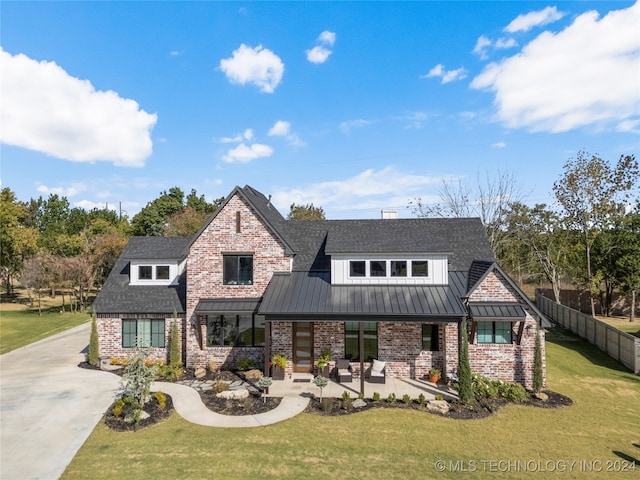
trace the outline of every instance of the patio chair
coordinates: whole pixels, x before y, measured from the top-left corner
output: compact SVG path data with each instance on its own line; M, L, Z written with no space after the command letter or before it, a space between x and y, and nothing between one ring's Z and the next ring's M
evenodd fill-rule
M350 364L349 360L344 359L336 361L337 379L338 383L343 383L352 382L353 378L352 370Z
M386 382L386 362L381 361L374 359L370 368L369 381L370 383L385 384Z

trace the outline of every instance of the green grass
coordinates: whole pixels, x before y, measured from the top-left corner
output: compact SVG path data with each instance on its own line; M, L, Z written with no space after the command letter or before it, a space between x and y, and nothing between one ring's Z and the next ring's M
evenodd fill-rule
M90 320L90 315L78 313L60 313L60 307L53 307L43 310L41 317L36 310L30 309L12 304L4 304L0 305L0 354L3 354L86 322Z
M640 467L640 379L599 351L572 335L561 332L550 332L547 341L548 388L571 397L575 403L572 407L553 410L511 405L486 419L469 421L451 420L415 411L378 409L343 417L322 417L305 414L275 425L249 429L218 429L189 424L175 413L165 422L135 433L120 433L109 430L100 422L63 475L63 479L153 478L224 479L317 478L452 478L463 475L465 479L496 478L544 478L555 474L562 478L637 478ZM534 473L514 470L492 473L492 464L483 461L540 462L544 465L559 465L545 462L576 461L572 469L561 473ZM636 473L584 472L584 461L604 470L609 462L636 461ZM435 470L435 462L443 459L446 469L441 473ZM457 465L458 469L474 470L463 473L451 471Z
M610 317L598 316L597 318L602 321L624 332L626 332L640 338L640 318L635 318L635 322L629 322L629 317L622 317L618 316L614 317Z

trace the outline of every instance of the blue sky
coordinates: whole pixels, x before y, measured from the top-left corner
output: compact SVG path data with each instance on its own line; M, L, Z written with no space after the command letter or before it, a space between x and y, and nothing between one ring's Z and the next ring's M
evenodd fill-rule
M487 175L514 174L525 203L552 203L552 183L561 176L563 163L582 149L614 162L622 154L638 154L640 123L640 4L628 1L514 2L26 2L3 1L0 6L2 36L0 41L2 186L11 188L22 201L55 193L66 196L73 206L121 208L131 216L169 187L194 188L210 200L227 195L234 186L248 184L269 195L284 215L292 202L322 205L328 218L378 218L382 208L396 208L403 217L413 215L408 203L419 196L427 203L436 201L444 182L472 181Z

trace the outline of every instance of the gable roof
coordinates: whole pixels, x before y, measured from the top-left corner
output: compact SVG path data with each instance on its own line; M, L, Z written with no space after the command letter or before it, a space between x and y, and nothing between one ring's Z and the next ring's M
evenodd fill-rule
M516 292L532 311L539 318L541 327L546 328L550 328L552 325L544 315L521 289L509 275L507 275L497 263L494 262L488 266L482 275L477 276L477 279L472 283L471 273L469 279L470 288L464 296L468 298L478 287L482 282L490 273L495 271L499 273Z
M193 243L211 223L235 195L241 197L264 223L269 229L284 246L286 254L292 254L293 250L287 238L282 233L282 224L287 221L271 203L270 198L266 198L263 194L247 185L243 187L236 186L220 206L204 223L200 229L191 239L188 246L190 247Z

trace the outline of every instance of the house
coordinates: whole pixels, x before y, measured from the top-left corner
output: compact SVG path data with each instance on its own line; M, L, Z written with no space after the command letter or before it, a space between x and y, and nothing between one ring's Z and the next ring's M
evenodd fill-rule
M284 354L288 359L287 373L311 372L322 351L330 350L334 359L349 359L356 375L374 359L386 361L386 376L422 378L433 368L438 368L446 378L457 371L461 321L467 319L471 370L493 378L519 382L532 389L535 336L540 335L544 363L544 330L547 321L515 283L496 263L479 218L296 221L285 219L264 195L249 186L235 188L194 237L132 237L125 248L95 301L101 358L127 358L139 338L155 358L167 359L171 325L176 321L181 333L184 360L187 367L206 367L212 359L219 365L235 366L240 358L254 359L266 372L272 353Z

